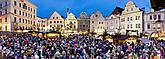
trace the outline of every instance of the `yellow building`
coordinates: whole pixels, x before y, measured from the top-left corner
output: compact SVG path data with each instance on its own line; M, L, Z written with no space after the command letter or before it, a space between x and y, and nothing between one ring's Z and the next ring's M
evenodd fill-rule
M32 21L36 19L36 6L30 2L27 1L29 0L0 0L0 14L2 17L0 19L1 20L3 21L1 22L3 26L2 27L2 31L9 31L11 32L21 30L21 31L26 30L32 30L34 26L33 25L34 21Z
M63 32L64 27L64 23L65 23L64 19L56 10L51 16L48 21L48 30L56 31Z
M66 20L65 21L65 29L66 31L64 32L69 33L77 33L77 31L78 25L77 20L74 14L73 13L69 13L67 16Z

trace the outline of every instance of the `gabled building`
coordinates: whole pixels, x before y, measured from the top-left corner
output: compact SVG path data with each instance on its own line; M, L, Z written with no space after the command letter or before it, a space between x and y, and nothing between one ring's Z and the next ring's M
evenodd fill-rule
M69 13L67 16L66 20L65 21L65 31L66 29L65 33L74 33L72 32L77 33L78 25L77 19L75 15L73 13Z
M90 16L90 32L94 32L98 34L101 34L105 31L106 27L106 23L105 19L100 11L96 11L95 13Z
M164 25L165 21L165 10L154 11L154 9L151 9L151 11L147 13L144 14L144 27L145 31L143 32L151 34L154 32L164 32L165 30L165 23Z
M143 30L143 12L140 8L139 9L133 1L129 1L125 6L124 11L122 11L122 13L120 17L120 25L122 34L131 35L140 35L141 32L142 34Z
M90 31L90 19L85 12L83 12L80 14L80 18L77 19L78 23L78 32L81 33L86 33Z
M48 30L55 31L60 31L60 32L64 29L65 21L63 17L56 11L50 16L50 17L48 21Z
M120 26L120 16L123 10L122 8L116 7L110 16L107 18L106 23L107 29L106 29L109 34L115 34L115 32L119 31L120 27L119 24Z

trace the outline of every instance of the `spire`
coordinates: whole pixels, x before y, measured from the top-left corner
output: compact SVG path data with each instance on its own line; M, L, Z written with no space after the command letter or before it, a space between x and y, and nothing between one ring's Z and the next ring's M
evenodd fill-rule
M67 8L67 15L69 15L69 8Z

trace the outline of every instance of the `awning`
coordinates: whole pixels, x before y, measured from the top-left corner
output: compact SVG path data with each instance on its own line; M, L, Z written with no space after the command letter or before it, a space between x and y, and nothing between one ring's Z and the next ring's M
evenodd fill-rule
M144 43L148 43L152 42L152 41L146 38L140 38L140 40Z

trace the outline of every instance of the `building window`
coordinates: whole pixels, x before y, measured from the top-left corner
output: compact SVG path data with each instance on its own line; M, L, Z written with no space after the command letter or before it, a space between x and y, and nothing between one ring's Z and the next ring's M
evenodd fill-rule
M19 11L19 15L21 15L21 11Z
M126 11L128 12L128 8Z
M94 21L91 22L94 23Z
M19 18L19 22L21 23L21 18Z
M19 7L21 7L21 3L19 3Z
M2 15L2 11L0 11L0 17Z
M7 22L7 18L5 18L5 22Z
M15 0L14 2L14 6L17 6L17 2Z
M156 16L158 15L154 15L154 19L155 21L157 17Z
M25 15L27 18L27 13Z
M17 14L17 10L15 8L14 10L14 14Z
M100 22L99 23L100 25Z
M53 22L56 23L56 21Z
M132 29L132 25L131 23L131 27Z
M85 25L82 26L85 27Z
M150 20L152 20L152 15L150 15Z
M131 8L131 11L133 11L133 8Z
M158 15L158 19L160 20L161 19L161 15Z
M136 28L138 28L138 24L136 24Z
M5 14L7 14L7 8L5 11Z
M24 12L22 12L22 13L24 17Z
M140 20L140 16L138 16L138 20Z
M129 25L127 25L127 28L129 28Z
M27 7L25 3L23 5L24 10L25 9L27 9Z
M31 13L33 10L33 8L31 8Z
M3 6L1 5L3 4L0 4L0 8L1 10Z
M15 23L17 19L15 18L17 17L14 17L14 21Z
M123 18L122 17L121 22L125 22L125 18Z
M55 19L55 17L52 18Z
M30 7L28 7L29 12L30 11Z
M59 22L62 23L62 21Z
M35 9L34 12L35 14Z
M128 16L127 21L129 21L129 17Z
M23 18L22 22L24 23L25 22Z
M102 23L103 25L103 22Z
M150 24L147 24L147 29L150 29Z
M138 24L138 28L140 28L140 24Z
M55 18L58 19L58 17Z
M7 4L7 0L5 3L5 6L7 6L8 2Z
M7 32L7 26L6 24L5 29Z
M59 21L56 22L59 23Z
M98 17L98 15L95 15L95 17Z
M27 24L27 19L25 19L25 23Z
M0 19L0 23L2 23L2 19Z
M131 22L132 20L132 16L130 20Z
M49 22L52 23L52 21Z
M35 16L34 14L34 18L35 20Z

